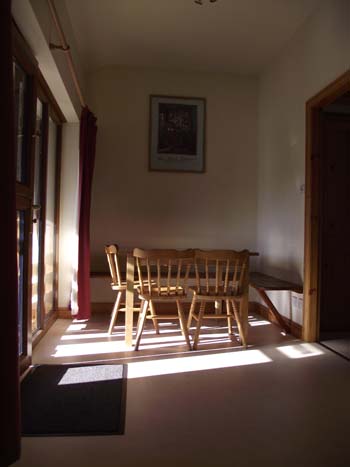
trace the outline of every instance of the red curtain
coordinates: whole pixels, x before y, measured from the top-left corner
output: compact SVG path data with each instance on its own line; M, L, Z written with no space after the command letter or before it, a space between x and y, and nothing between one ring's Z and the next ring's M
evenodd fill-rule
M78 310L77 319L89 319L91 315L90 298L90 216L91 196L93 172L94 168L97 129L95 117L86 106L82 111L80 123L80 148L79 171L79 202L80 206L79 215L79 238L78 271L77 278L78 286Z
M20 415L19 392L18 343L18 316L16 238L16 169L14 123L13 76L12 65L11 12L11 0L1 0L0 5L0 36L1 58L0 83L1 159L1 176L0 191L1 213L1 260L3 273L1 278L0 301L2 309L1 318L2 335L0 340L1 344L0 352L2 383L2 394L0 400L0 417L3 433L0 438L0 464L8 466L20 457Z

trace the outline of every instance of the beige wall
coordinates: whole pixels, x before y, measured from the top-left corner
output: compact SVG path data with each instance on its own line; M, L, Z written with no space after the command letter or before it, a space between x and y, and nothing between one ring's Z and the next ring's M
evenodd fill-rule
M305 181L305 102L350 67L350 2L346 0L331 0L322 2L318 11L307 21L280 55L261 77L259 93L259 174L258 197L258 249L261 253L261 266L264 272L279 275L287 279L301 282L303 278L304 242L304 200L303 185ZM284 313L301 323L302 319L301 309L291 311L289 295L285 293L275 293L270 295Z
M103 251L104 243L116 242L125 247L156 247L249 248L254 249L256 244L257 136L257 79L227 75L153 71L141 69L109 68L93 74L89 81L89 97L98 119L98 140L92 199L91 222L91 253L93 270L105 270L107 266ZM201 97L207 98L206 170L204 174L149 172L148 168L149 94Z

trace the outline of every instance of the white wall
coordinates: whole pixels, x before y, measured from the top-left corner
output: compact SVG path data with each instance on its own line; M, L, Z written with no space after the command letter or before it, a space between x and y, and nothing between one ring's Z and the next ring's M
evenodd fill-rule
M69 16L66 9L65 2L60 0L53 0L54 5L68 45L69 46L80 87L81 87L83 96L86 94L86 78L84 69L82 65ZM49 49L52 55L66 89L69 97L79 118L80 118L81 106L72 77L65 52L57 49ZM52 43L56 45L60 45L60 39L51 16L47 0L30 0L31 5L39 22L45 38L48 44ZM61 98L61 105L63 104Z
M91 221L91 250L93 270L106 270L106 260L103 251L104 243L116 242L125 247L163 247L186 248L191 247L214 248L256 248L257 150L257 80L249 77L236 77L226 74L205 74L153 71L142 69L108 68L93 74L89 81L89 98L98 119L97 153L93 187ZM206 174L152 172L148 171L149 119L149 94L202 97L207 99L206 150Z
M59 272L58 305L61 309L69 306L71 299L73 308L76 300L76 293L77 289L73 286L73 292L71 298L72 283L76 277L78 260L78 228L77 205L79 162L77 156L79 149L79 124L67 123L63 125L62 140L62 151L61 168L60 191L61 192L60 201L59 246Z
M305 104L307 100L347 70L350 66L350 0L328 0L322 2L320 7L295 35L293 39L277 58L261 76L259 94L259 169L258 202L258 249L261 253L261 267L264 272L277 275L301 283L303 279L304 243L304 194L301 189L305 181ZM285 315L300 323L302 322L302 312L291 310L288 293L270 293L271 297Z
M51 18L46 0L12 0L12 15L19 29L29 46L38 63L41 72L68 122L75 122L79 121L80 111L80 103L75 91L68 67L66 58L64 52L60 51L52 51L49 47L50 42L57 44L59 41ZM85 85L85 78L76 52L75 43L71 27L68 16L65 11L64 4L61 2L56 5L65 32L68 31L67 38L78 72L79 79L83 90Z

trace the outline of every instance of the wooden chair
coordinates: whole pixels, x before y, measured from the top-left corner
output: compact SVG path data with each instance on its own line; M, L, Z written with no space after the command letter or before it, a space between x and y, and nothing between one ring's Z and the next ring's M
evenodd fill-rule
M178 319L180 323L180 327L188 347L191 351L191 345L182 306L182 302L187 299L188 294L187 285L190 269L193 264L193 250L177 251L179 250L143 250L136 248L133 253L136 260L139 282L138 290L141 301L141 311L137 331L135 346L135 350L138 350L146 318L156 321L164 319ZM157 314L154 303L156 302L175 302L177 306L177 314ZM150 315L147 317L148 305L150 308Z
M249 287L249 251L245 250L240 252L229 250L217 250L207 251L195 250L195 264L196 286L189 289L193 292L193 296L188 321L188 330L194 318L197 322L193 342L193 349L197 349L200 331L203 319L227 319L229 336L232 332L233 317L236 321L242 345L246 346L246 339L240 316L242 301L247 298ZM226 314L209 313L205 313L206 302L216 302L218 301L225 301L226 305ZM201 305L197 314L196 310L196 305L198 301Z
M113 331L113 328L116 322L119 311L125 311L125 308L120 308L122 296L124 296L125 301L126 285L126 280L122 279L120 266L119 251L117 244L105 245L105 250L112 280L111 285L112 290L117 291L117 296L113 308L109 325L108 334L111 335ZM157 334L159 331L157 321L153 321ZM133 311L140 311L140 308L135 307ZM138 282L135 282L134 287L135 289L138 285Z

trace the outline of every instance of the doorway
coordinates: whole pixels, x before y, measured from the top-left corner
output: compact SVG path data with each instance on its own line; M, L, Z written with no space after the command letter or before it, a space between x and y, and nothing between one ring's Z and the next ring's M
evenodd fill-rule
M350 71L326 88L308 102L306 108L307 119L306 184L305 235L305 297L303 338L309 341L318 341L349 359L350 357L350 288L347 283L347 279L350 262L350 251L348 252L348 240L350 232L350 222L348 202L350 195Z
M349 245L350 229L350 91L341 96L332 103L322 108L322 125L323 129L321 159L321 175L320 186L321 190L320 243L320 308L319 341L324 345L350 359L350 289L348 279L350 268L350 249Z

